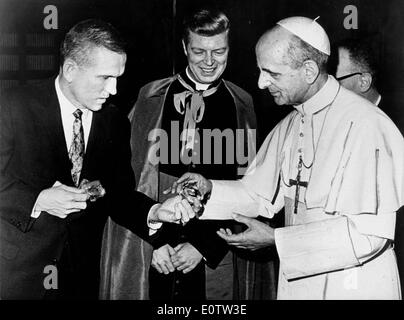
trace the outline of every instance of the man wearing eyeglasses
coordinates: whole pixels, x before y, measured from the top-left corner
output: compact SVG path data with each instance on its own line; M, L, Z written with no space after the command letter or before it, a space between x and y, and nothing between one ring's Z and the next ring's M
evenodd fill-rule
M377 62L374 53L369 42L368 41L348 39L341 42L338 46L338 64L336 72L336 77L342 86L358 94L378 106L381 100L381 96L376 87L377 69Z

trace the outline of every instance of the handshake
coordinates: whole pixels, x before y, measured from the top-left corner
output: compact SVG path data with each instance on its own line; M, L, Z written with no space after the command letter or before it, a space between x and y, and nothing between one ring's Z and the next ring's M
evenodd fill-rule
M161 204L157 209L152 211L148 220L151 225L155 224L157 229L158 222L167 222L179 224L186 224L191 219L195 217L199 217L203 214L204 206L209 198L212 187L211 182L199 174L187 173L174 182L172 186L163 192L166 195L171 194L176 196L169 198Z
M194 173L187 173L182 176L169 188L162 193L167 194L177 194L181 196L181 199L186 200L189 204L194 212L195 215L198 219L203 213L204 207L209 199L212 189L212 183L201 175Z

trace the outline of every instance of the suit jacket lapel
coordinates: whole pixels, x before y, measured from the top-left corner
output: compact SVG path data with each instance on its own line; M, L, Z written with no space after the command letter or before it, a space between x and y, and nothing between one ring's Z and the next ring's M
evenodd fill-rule
M41 116L37 117L42 121L41 127L45 129L47 136L48 134L47 140L50 141L51 152L55 156L57 163L58 176L62 180L61 182L71 185L73 184L70 172L71 164L68 155L61 116L60 107L58 100L54 83L55 79L54 78L44 83L38 93L38 97L41 101L40 106L43 109L37 113Z
M88 140L84 157L83 161L83 165L80 176L80 180L87 177L87 179L92 179L91 175L93 170L89 170L95 168L94 163L96 155L98 151L102 146L105 141L105 134L106 130L103 123L103 111L93 112L92 122Z

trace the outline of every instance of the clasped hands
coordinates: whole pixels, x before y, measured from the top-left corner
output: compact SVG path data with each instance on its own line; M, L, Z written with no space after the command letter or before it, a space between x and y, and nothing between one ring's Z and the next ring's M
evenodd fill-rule
M203 257L201 253L193 246L188 242L186 243L182 243L173 248L168 244L165 245L153 251L151 265L160 273L168 274L176 270L181 271L185 274L193 270L199 263Z

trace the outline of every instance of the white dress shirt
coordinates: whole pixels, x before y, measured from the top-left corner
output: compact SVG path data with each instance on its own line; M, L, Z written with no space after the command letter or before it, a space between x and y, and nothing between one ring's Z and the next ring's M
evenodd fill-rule
M78 108L73 105L67 98L63 93L60 87L59 80L59 75L55 81L55 87L60 108L63 128L67 151L68 153L72 143L73 133L73 123L75 119L73 114ZM86 149L92 121L93 112L85 107L81 108L82 113L82 122L84 134L85 148ZM35 202L31 216L32 217L37 219L42 211L35 210L36 206ZM59 185L56 181L53 186Z
M60 108L63 127L66 144L67 150L68 152L72 143L73 133L73 123L75 119L73 114L78 108L71 103L66 97L61 90L59 83L59 75L55 81L55 86ZM79 109L83 112L82 117L82 122L84 134L85 148L86 148L91 127L93 112L85 107Z

